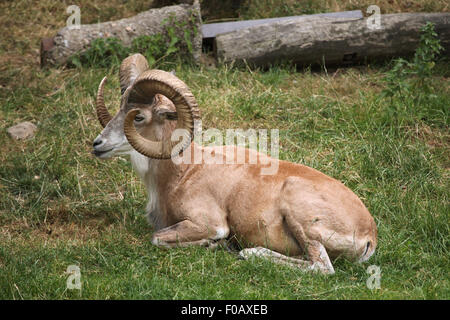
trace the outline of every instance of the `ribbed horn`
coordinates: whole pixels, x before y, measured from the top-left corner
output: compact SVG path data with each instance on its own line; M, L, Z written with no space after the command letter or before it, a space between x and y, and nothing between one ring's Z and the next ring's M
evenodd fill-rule
M148 63L145 57L141 54L134 54L124 59L121 64L119 70L119 78L121 90L121 94L123 94L127 88L133 84L137 77L145 71L149 69Z
M105 127L112 118L111 114L108 111L105 105L104 98L104 86L106 82L107 78L108 77L104 77L100 83L97 94L96 103L96 111L98 119L103 128L104 127Z
M169 159L173 155L178 154L190 145L194 129L194 121L200 119L200 114L197 103L193 95L185 83L170 73L160 70L148 70L139 76L133 85L127 102L150 104L156 94L161 94L167 97L174 103L178 117L176 129L184 129L182 138L183 144L179 144L180 140L172 142L171 138L161 141L151 141L139 135L135 129L133 121L139 110L135 109L128 112L124 123L124 132L129 142L137 151L150 158L163 159ZM173 148L178 145L176 150Z

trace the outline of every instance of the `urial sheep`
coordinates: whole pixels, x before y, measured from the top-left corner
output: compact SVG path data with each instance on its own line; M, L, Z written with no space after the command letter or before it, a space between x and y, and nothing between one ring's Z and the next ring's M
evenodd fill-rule
M104 128L94 142L94 154L102 159L125 154L130 155L133 166L146 185L149 200L147 207L148 217L155 230L151 241L156 245L167 247L194 245L211 246L221 239L236 239L243 248L239 255L245 258L255 255L269 257L278 262L294 265L304 270L317 270L327 273L335 272L329 258L344 256L354 260L365 261L374 253L377 243L377 229L373 218L360 199L342 183L316 170L304 165L278 160L249 149L242 150L235 146L220 147L203 147L183 137L173 142L172 135L176 128L183 129L188 138L192 138L194 121L200 119L200 113L195 99L186 84L172 74L159 70L150 70L143 55L134 55L124 60L120 69L120 81L123 94L119 111L113 118L106 109L103 98L104 79L100 84L97 99L97 115ZM247 157L258 155L258 162L250 164L220 164L190 161L172 161L171 156L189 152L226 157L227 151L244 151ZM278 170L274 175L261 175L262 169L276 163Z

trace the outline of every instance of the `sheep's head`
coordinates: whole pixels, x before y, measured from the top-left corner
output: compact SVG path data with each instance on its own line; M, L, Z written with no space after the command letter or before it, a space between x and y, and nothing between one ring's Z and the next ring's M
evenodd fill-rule
M148 63L142 55L138 54L127 58L122 63L120 70L120 79L122 94L121 103L119 112L113 117L108 112L104 102L103 89L106 79L105 77L100 84L97 96L97 116L104 129L94 141L93 145L94 149L93 153L98 157L104 159L119 155L130 154L134 149L150 158L165 159L170 158L172 154L181 152L189 144L178 144L182 140L171 141L171 134L175 128L182 128L185 136L184 141L189 141L192 136L194 120L200 117L196 101L186 85L182 81L172 74L161 70L148 70Z

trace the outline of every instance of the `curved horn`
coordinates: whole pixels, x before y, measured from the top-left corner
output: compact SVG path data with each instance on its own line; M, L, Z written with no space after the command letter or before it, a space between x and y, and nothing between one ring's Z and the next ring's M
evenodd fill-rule
M139 54L135 54L128 57L122 61L119 72L119 76L121 91L122 96L126 90L135 80L141 73L148 69L148 63L146 59L143 55ZM104 93L103 89L107 79L107 77L104 77L99 86L97 95L96 104L97 116L102 126L105 127L112 118L105 105L104 100Z
M141 54L134 54L124 59L121 64L119 70L119 78L121 90L121 94L124 94L125 90L130 86L131 86L138 76L145 71L149 69L148 63L145 57Z
M139 109L134 109L128 112L124 124L124 132L129 142L137 151L150 158L163 159L169 159L173 155L178 154L190 145L194 129L194 120L200 119L199 111L196 100L185 83L173 75L167 72L159 70L148 70L139 76L136 80L129 95L128 102L143 103L149 103L157 93L164 95L174 103L178 116L177 129L184 129L182 136L183 143L179 144L180 140L172 142L171 138L161 141L151 141L139 135L136 130L133 123L135 116L139 113ZM177 150L173 149L177 144Z
M112 118L111 114L110 114L105 106L103 92L105 82L106 84L107 77L104 77L101 82L98 89L96 101L96 110L98 119L100 123L104 128Z

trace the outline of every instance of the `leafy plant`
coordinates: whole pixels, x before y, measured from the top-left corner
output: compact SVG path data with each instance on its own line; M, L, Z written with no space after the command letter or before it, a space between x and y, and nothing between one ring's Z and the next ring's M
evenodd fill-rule
M393 60L393 67L387 71L383 80L386 85L385 89L381 92L381 98L388 97L390 98L385 110L386 122L399 126L415 123L419 120L435 122L438 118L446 118L447 111L442 105L442 101L436 100L436 88L433 87L433 80L431 77L435 69L435 65L443 48L440 44L437 34L432 23L429 22L421 28L422 32L419 45L415 52L414 56L410 61L400 58Z
M432 75L436 60L443 49L438 38L438 36L434 29L434 23L428 22L421 30L422 33L419 45L415 52L414 58L410 61L400 58L394 60L394 66L386 73L385 80L387 87L384 91L384 95L392 97L399 94L403 99L405 95L414 95L421 92L430 93L430 88L429 84L426 80Z
M186 52L192 54L193 50L192 42L198 31L195 27L195 19L192 13L188 23L187 21L177 22L175 16L171 16L163 21L165 32L159 34L138 36L132 40L131 46L124 46L120 40L114 37L106 38L100 38L93 40L89 49L70 58L69 63L77 67L86 66L108 67L112 65L118 65L125 58L131 54L136 53L140 53L147 57L150 67L154 67L159 63L165 61L172 61L179 57L186 61L186 55L180 55ZM183 35L182 39L177 35Z
M129 55L133 52L137 52L142 54L146 57L148 61L150 66L155 65L157 60L164 56L168 50L164 38L161 34L151 35L152 36L144 35L133 39L131 48L129 48L128 53Z
M80 54L75 55L70 58L70 63L77 67L81 67L81 65L92 66L107 67L111 65L119 63L128 53L128 49L124 47L119 39L114 37L108 38L100 38L93 40L89 49L84 52Z

